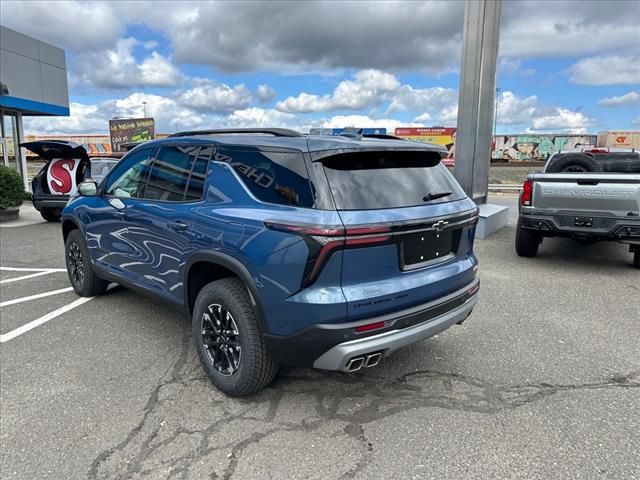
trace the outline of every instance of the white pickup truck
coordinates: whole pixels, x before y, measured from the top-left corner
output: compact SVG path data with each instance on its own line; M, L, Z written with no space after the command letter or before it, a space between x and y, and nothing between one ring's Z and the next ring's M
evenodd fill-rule
M601 241L615 241L628 244L634 256L634 266L640 269L640 153L630 149L591 148L555 153L549 158L542 173L530 174L524 184L520 197L519 212L515 246L518 255L528 257L536 256L540 244L545 237L569 237L584 245Z

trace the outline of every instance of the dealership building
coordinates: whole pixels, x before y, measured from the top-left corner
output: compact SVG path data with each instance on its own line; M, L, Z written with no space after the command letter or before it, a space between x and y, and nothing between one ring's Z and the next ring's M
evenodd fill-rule
M23 116L69 116L69 102L65 54L64 50L0 25L0 154L2 163L17 170L22 175L27 189L27 172L25 151L18 146L24 141Z

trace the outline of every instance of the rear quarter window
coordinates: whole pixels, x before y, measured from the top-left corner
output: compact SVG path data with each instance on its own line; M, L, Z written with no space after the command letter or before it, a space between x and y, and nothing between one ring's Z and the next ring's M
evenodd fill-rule
M229 164L236 172L244 184L258 200L268 203L301 207L306 208L313 208L315 201L314 192L302 153L298 151L263 151L263 150L219 148L215 154L215 160Z

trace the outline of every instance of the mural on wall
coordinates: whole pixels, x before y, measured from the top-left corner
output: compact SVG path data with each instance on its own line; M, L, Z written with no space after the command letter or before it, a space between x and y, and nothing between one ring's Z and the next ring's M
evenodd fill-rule
M494 137L492 156L493 160L518 161L525 161L546 160L552 153L563 150L596 145L596 135L563 135L545 134L537 135L521 134L519 135L498 135Z

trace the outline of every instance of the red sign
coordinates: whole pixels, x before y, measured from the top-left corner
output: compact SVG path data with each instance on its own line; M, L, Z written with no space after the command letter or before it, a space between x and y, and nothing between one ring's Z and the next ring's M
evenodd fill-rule
M457 128L451 127L413 127L409 128L395 128L395 136L433 136L431 135L440 136L452 136L455 132Z

